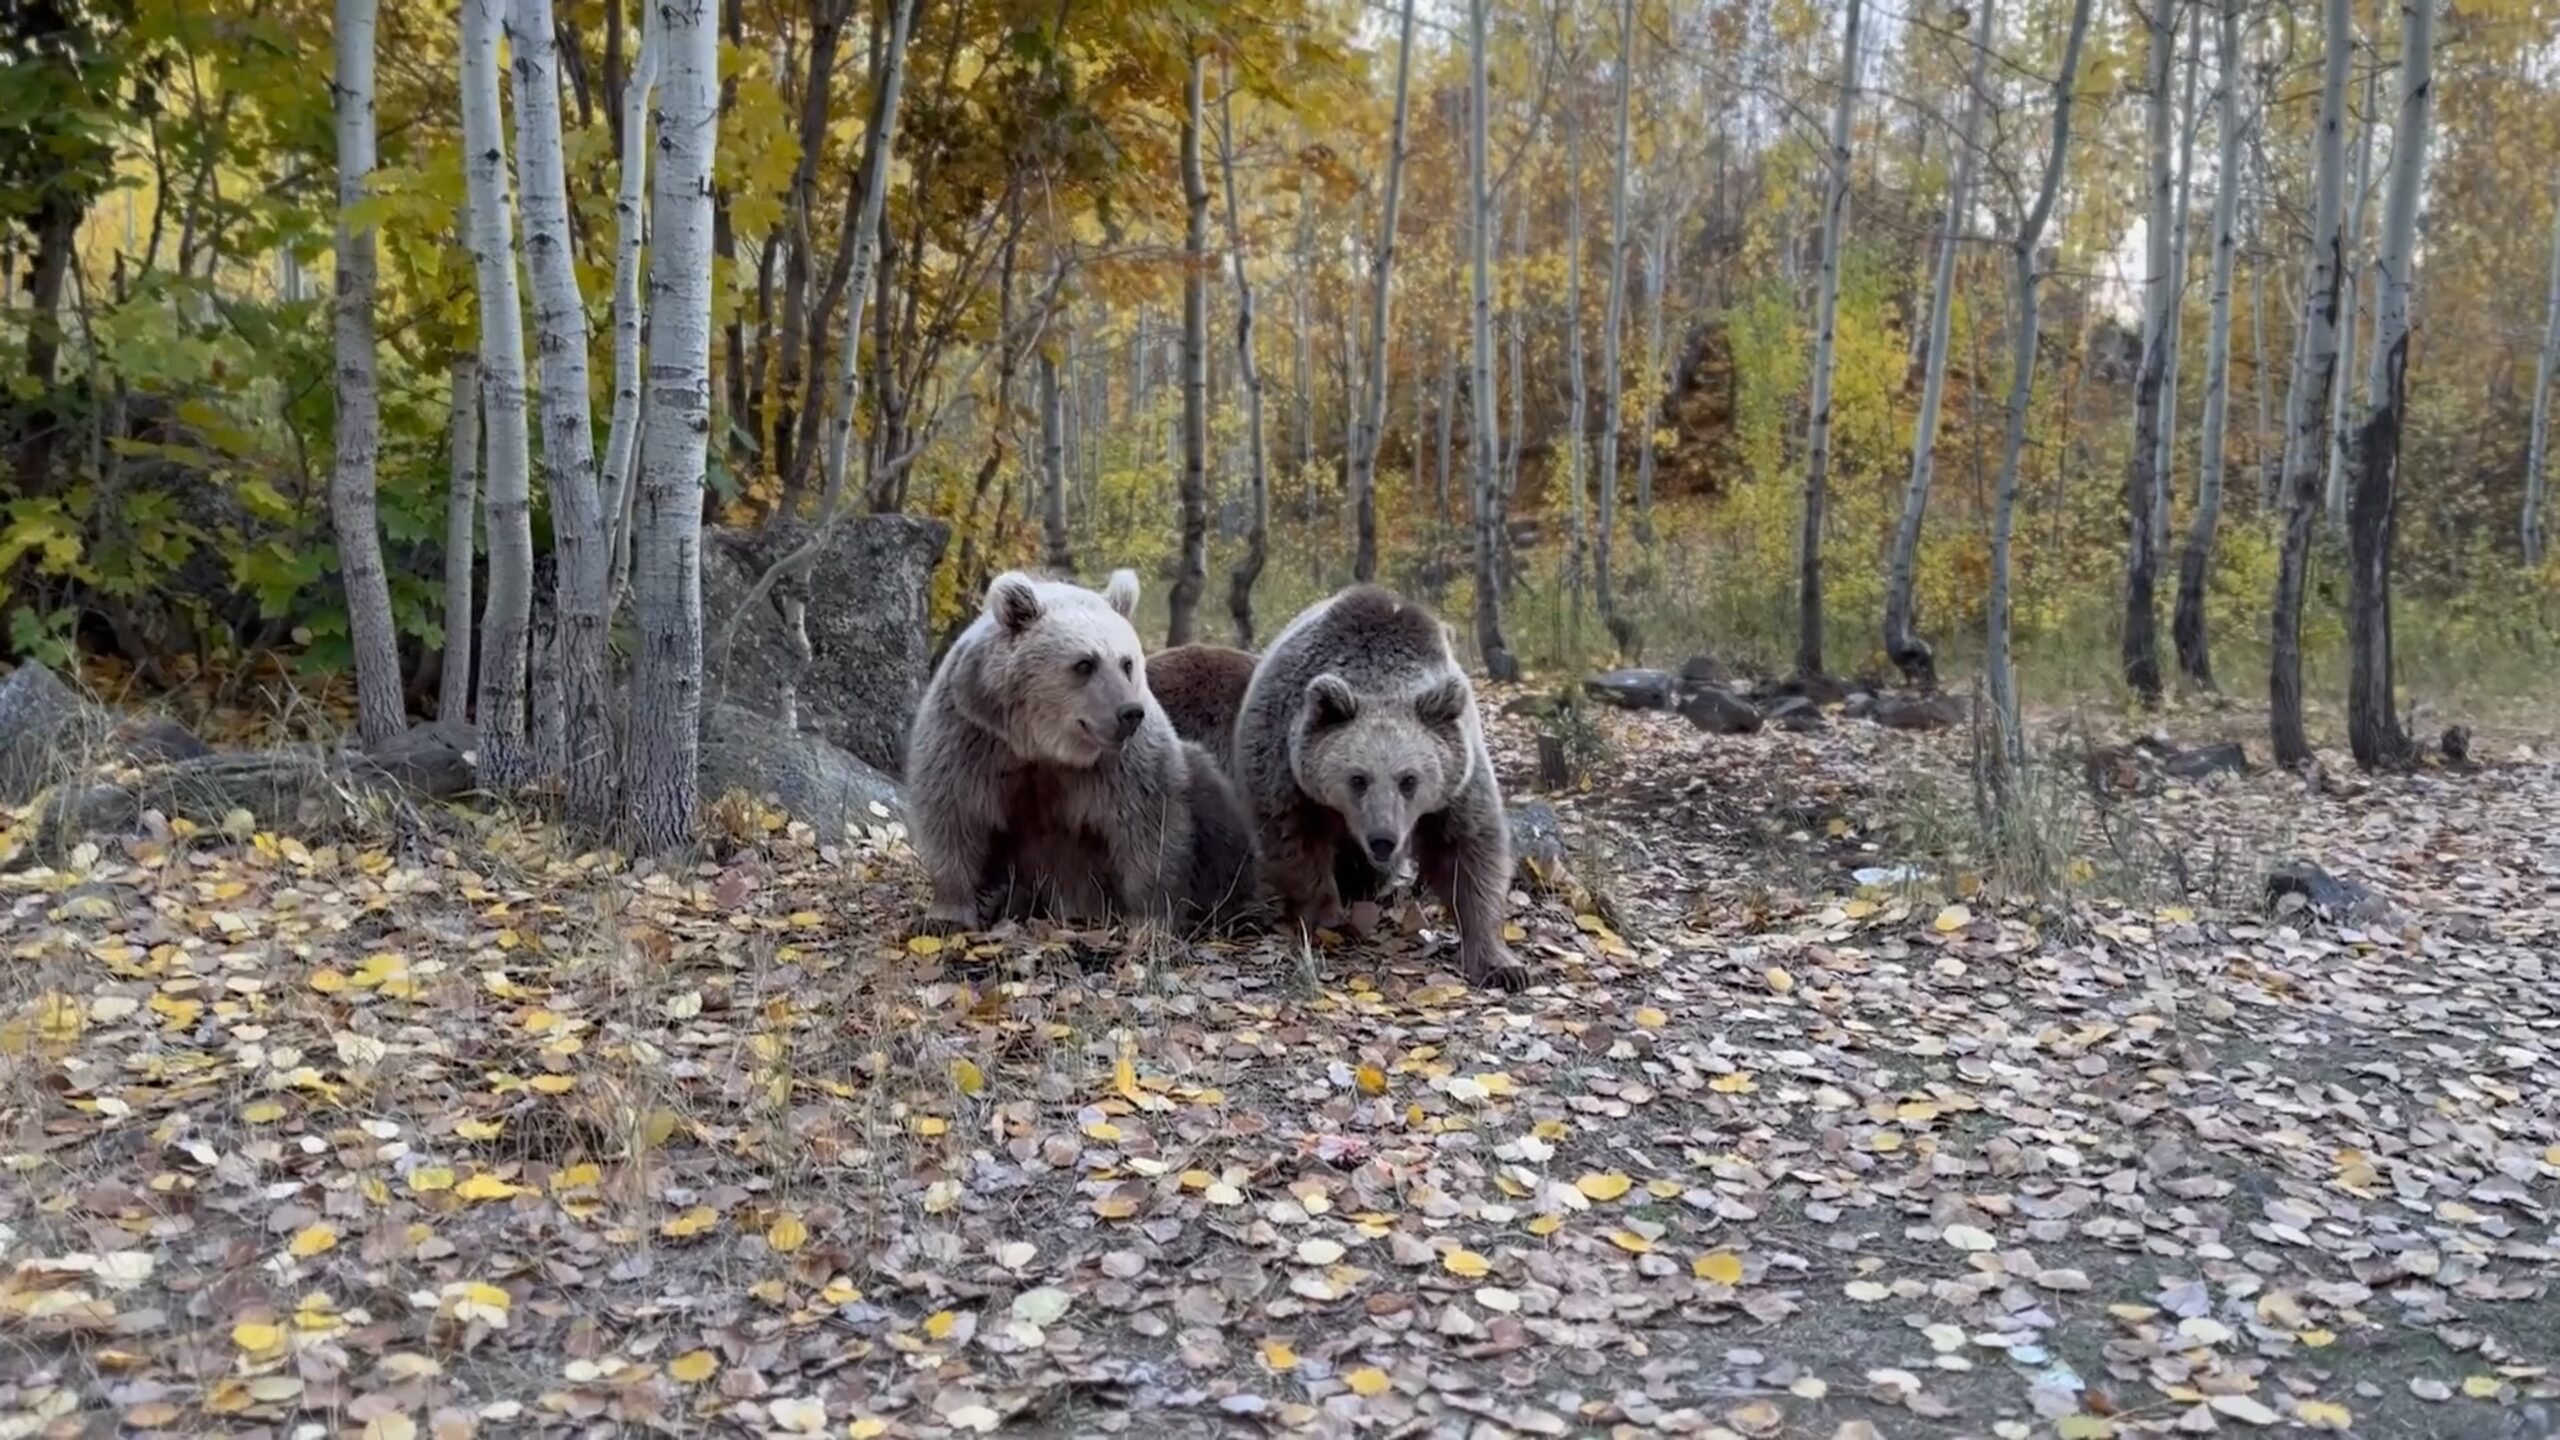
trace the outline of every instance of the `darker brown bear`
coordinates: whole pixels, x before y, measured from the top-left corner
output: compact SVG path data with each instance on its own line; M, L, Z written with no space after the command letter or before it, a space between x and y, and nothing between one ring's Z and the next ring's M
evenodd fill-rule
M1234 727L1256 665L1256 656L1244 650L1210 644L1190 644L1169 648L1148 657L1145 668L1148 684L1179 735L1209 750L1224 765L1230 764Z

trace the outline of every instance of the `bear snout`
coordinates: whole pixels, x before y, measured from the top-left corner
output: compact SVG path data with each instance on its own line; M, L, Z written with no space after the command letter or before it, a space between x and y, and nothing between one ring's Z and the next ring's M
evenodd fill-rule
M1121 705L1116 715L1117 739L1125 742L1136 733L1144 721L1146 713L1143 705L1132 703Z
M1383 867L1395 858L1400 845L1400 837L1387 832L1373 832L1366 839L1366 847L1372 860Z

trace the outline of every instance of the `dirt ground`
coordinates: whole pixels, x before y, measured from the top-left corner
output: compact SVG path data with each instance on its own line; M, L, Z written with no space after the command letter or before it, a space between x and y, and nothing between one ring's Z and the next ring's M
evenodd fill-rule
M2253 771L2178 782L2132 751L2041 770L2000 868L1974 836L1967 733L1903 734L1835 715L1817 732L1704 737L1674 715L1609 713L1587 786L1553 796L1568 874L1524 874L1513 920L1537 984L1513 998L1463 988L1443 914L1401 901L1349 938L1026 933L912 942L921 877L895 830L832 838L732 802L713 860L672 874L573 853L525 819L458 814L399 844L169 831L0 874L0 1436L822 1434L2010 1437L2315 1428L2375 1437L2560 1435L2560 746L2526 736L2483 737L2475 769L2313 779L2268 772L2247 714L2173 714L2178 740L2251 735ZM2312 860L2351 890L2269 909L2268 870ZM1492 722L1512 798L1531 790L1527 721ZM2096 725L2054 716L2039 741L2065 751Z

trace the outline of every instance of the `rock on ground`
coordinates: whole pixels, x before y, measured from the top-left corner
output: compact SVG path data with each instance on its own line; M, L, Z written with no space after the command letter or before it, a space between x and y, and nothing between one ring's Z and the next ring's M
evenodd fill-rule
M900 784L863 760L817 736L789 730L776 719L733 705L722 705L705 728L701 752L701 794L713 799L733 789L774 800L789 816L807 823L825 840L841 836L847 825L879 825L904 815Z
M1604 672L1586 678L1583 682L1584 690L1594 697L1630 710L1659 710L1671 708L1676 690L1676 681L1668 672L1650 669L1623 669Z
M1682 698L1679 711L1696 728L1711 734L1728 735L1753 733L1762 728L1763 718L1758 710L1745 701L1722 689L1709 687L1696 690Z
M210 754L204 743L175 721L155 716L122 717L86 699L41 663L29 659L0 681L0 805L23 804L47 785L103 760L148 764L185 760Z
M785 687L792 686L799 727L884 773L902 774L906 732L931 671L932 649L926 622L933 573L947 546L950 530L943 521L904 515L864 515L839 518L805 585L778 584L739 626L722 677L711 678L709 694L757 715L781 714ZM706 530L701 580L710 643L715 643L763 573L807 539L810 527L795 524L762 531ZM785 610L794 599L805 604L806 663Z

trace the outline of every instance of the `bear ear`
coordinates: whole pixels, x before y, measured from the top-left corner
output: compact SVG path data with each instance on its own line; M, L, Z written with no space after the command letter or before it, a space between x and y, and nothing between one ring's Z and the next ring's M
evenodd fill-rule
M1032 578L1020 572L1005 572L990 583L985 602L985 613L995 618L1000 626L1008 632L1021 632L1038 620L1044 611Z
M1454 727L1462 720L1471 699L1463 676L1452 674L1419 692L1414 701L1416 717L1424 725L1436 728Z
M1102 592L1107 603L1124 618L1133 617L1139 598L1139 580L1134 570L1123 568L1112 572Z
M1319 675L1309 683L1306 693L1305 709L1309 728L1319 730L1348 723L1357 716L1359 708L1357 698L1344 680L1331 672Z

